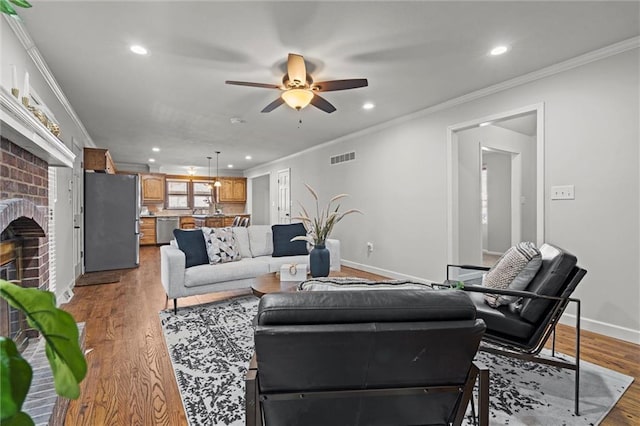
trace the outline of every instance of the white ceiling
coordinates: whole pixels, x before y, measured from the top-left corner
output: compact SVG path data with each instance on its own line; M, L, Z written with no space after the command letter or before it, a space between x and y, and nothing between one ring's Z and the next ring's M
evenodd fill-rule
M221 167L231 162L240 171L371 126L639 35L639 2L586 1L552 2L322 2L112 1L33 1L33 8L19 10L26 27L97 146L109 148L116 163L145 163L153 156L161 167L207 166L206 156L219 149ZM224 85L226 79L279 84L288 52L302 54L315 81L368 77L370 87L323 94L338 110L330 115L310 106L299 113L283 105L267 115L259 111L279 95L276 90ZM512 46L509 54L491 58L486 52L501 42ZM134 55L127 48L134 43L145 45L151 53L145 57ZM360 107L366 101L375 102L376 108L367 112ZM246 121L232 126L232 116ZM160 153L151 153L152 145L161 148Z
M537 113L533 112L522 115L493 122L491 124L499 127L519 133L529 136L535 136L537 128L537 121L536 114Z

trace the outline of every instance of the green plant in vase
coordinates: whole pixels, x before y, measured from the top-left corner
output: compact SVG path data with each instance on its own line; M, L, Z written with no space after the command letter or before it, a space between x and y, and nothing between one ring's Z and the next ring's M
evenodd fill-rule
M33 6L30 3L24 0L0 0L0 12L12 16L17 17L17 11L12 7L11 3L17 6L24 8L29 8Z
M340 204L333 206L337 201L348 196L348 194L341 194L334 196L322 210L320 208L319 198L316 191L311 187L305 183L305 185L315 200L316 215L312 218L305 207L299 202L302 211L299 216L293 218L301 221L307 231L307 235L294 237L291 241L305 241L311 245L312 249L310 253L310 264L311 274L313 277L328 276L329 270L329 253L325 246L326 240L330 235L335 225L341 221L346 216L353 213L363 213L357 209L350 209L340 213Z
M79 383L86 377L87 364L79 343L79 334L76 322L70 314L56 307L54 293L31 288L24 288L0 279L0 296L15 308L24 312L29 326L39 331L45 341L45 351L52 371L57 395L76 400L80 393ZM22 411L22 406L27 396L32 378L32 369L29 363L20 355L14 342L9 338L0 335L0 424L8 426L34 424L29 415Z

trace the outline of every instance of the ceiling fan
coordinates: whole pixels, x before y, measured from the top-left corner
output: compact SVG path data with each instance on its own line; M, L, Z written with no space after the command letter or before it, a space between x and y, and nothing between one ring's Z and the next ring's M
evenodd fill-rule
M303 56L295 54L289 54L287 64L287 73L283 76L281 85L237 81L231 81L227 80L225 84L265 88L282 90L281 96L264 108L261 112L266 113L270 112L284 103L288 104L292 109L300 110L310 104L325 112L330 113L336 111L336 108L324 98L318 95L318 92L325 92L351 89L368 86L368 79L355 79L335 80L320 82L314 82L311 76L307 73L305 63Z

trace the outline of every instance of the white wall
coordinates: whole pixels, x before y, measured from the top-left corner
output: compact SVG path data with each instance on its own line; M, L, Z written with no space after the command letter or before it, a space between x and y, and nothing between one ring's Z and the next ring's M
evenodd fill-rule
M311 183L325 200L336 193L347 192L353 196L344 202L344 208L356 207L364 210L365 216L350 216L335 227L334 235L342 240L342 255L345 263L395 275L413 276L434 280L443 280L447 258L447 198L446 135L448 126L542 102L545 106L545 240L573 252L588 273L575 294L583 300L583 327L640 343L640 237L639 214L640 193L639 164L639 51L635 49L436 112L417 114L358 133L284 159L249 170L246 176L256 176L291 166L292 200L301 200L308 205L310 200L301 183ZM571 201L549 201L550 186L575 184L576 199ZM356 150L357 161L330 166L328 156ZM367 256L366 241L374 242L375 251Z
M26 51L5 20L3 14L0 18L0 45L1 49L0 62L0 84L9 91L11 87L11 65L15 64L18 71L18 86L22 93L24 73L28 70L30 77L30 84L33 89L53 114L61 129L61 139L68 148L72 149L72 139L82 146L89 145L88 141L84 134L64 108ZM57 200L54 206L49 206L55 208L56 254L56 294L60 294L75 283L75 274L73 262L73 209L70 189L70 183L73 179L73 169L61 167L57 170Z

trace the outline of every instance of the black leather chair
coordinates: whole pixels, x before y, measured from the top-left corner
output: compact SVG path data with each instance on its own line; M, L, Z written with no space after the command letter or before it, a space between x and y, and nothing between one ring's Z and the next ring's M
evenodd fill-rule
M260 302L255 333L255 359L246 377L247 425L350 425L461 424L479 374L479 423L488 425L488 370L474 363L473 359L485 329L483 321L476 319L475 308L467 293L450 291L412 290L380 290L376 291L352 291L275 293L265 295Z
M485 321L487 329L482 340L492 345L482 345L479 350L568 369L575 370L575 405L574 410L577 416L579 412L580 337L580 299L570 297L587 271L579 267L575 256L564 250L550 244L543 244L540 248L542 256L542 266L526 289L521 291L491 289L465 281L463 290L469 293L477 309L477 316ZM576 305L575 362L568 362L555 357L555 327L570 302ZM484 302L484 293L511 295L521 298L515 305L508 305L492 308ZM455 269L476 270L484 271L490 268L466 265L447 265L447 279L449 283L455 283L450 277L450 272ZM554 335L551 357L544 357L539 354L551 335Z

